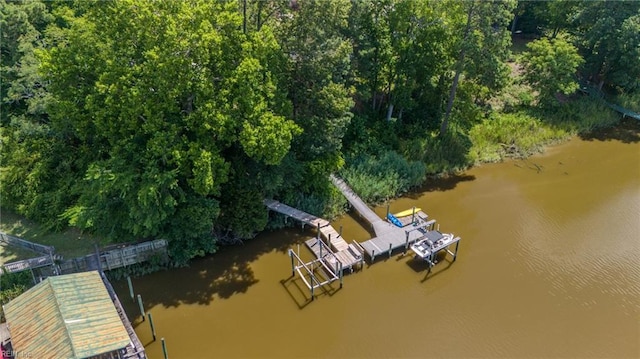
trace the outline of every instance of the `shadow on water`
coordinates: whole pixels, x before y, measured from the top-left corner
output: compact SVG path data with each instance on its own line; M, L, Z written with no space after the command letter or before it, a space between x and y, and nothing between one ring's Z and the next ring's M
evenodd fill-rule
M436 264L430 269L428 264L426 261L417 259L412 256L406 261L406 265L410 267L414 271L417 273L424 273L425 275L421 281L424 282L429 279L444 272L452 266L454 262L452 258L448 257L445 252L439 252L436 256Z
M237 294L246 293L248 289L258 281L250 265L261 256L273 251L284 253L309 235L302 235L299 230L291 229L286 229L273 232L264 233L246 242L242 245L223 247L218 253L202 258L195 259L191 262L189 267L172 269L162 272L153 273L142 277L132 278L135 293L145 293L143 300L145 307L160 305L167 307L177 307L182 304L197 304L206 305L214 300L227 299ZM118 293L128 293L126 279L113 283ZM131 304L132 308L127 308L127 312L132 313L136 312L135 305ZM125 304L131 300L122 300Z
M425 192L442 192L455 189L459 183L464 182L472 181L477 178L473 175L463 174L452 174L442 177L436 177L427 179L424 185L413 191L402 196L405 198L409 198L413 200L421 198Z
M596 130L586 134L578 135L582 140L592 141L596 140L601 141L605 141L616 140L625 143L635 143L640 142L640 121L630 118L624 118L619 124L613 127Z
M285 290L300 309L304 309L308 305L319 298L325 296L332 296L341 290L338 282L334 282L327 284L315 289L312 298L310 290L301 278L297 275L296 275L280 281L280 283Z

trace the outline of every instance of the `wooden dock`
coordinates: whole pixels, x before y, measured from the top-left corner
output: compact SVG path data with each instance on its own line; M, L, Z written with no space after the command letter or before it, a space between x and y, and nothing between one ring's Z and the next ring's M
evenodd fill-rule
M343 180L334 175L330 175L330 178L335 187L338 188L345 197L356 212L363 218L370 223L377 236L379 236L397 227L380 218Z
M342 238L341 234L332 227L328 221L271 199L265 199L264 204L270 210L277 212L311 226L315 227L318 231L316 237L305 241L306 246L312 251L316 259L306 262L300 258L299 247L297 253L290 248L288 252L291 259L292 277L298 274L300 278L311 291L311 300L315 299L314 290L339 279L341 288L345 268L352 270L354 266L359 263L364 264L365 252L369 257L372 263L377 256L386 254L390 257L393 251L403 247L405 252L409 250L410 246L424 239L427 234L432 231L436 221L428 219L427 214L414 208L412 215L399 218L397 226L382 219L370 208L360 198L343 180L331 174L330 180L341 192L360 216L370 223L376 235L375 237L362 243L354 242L349 244ZM454 242L448 240L442 248L431 248L429 259L430 269L434 263L436 250L444 249L456 259L460 238L456 236ZM455 242L456 246L455 254L448 250L448 246Z
M327 261L328 265L337 270L341 267L344 270L348 269L352 271L355 265L362 263L364 258L362 250L355 244L349 244L346 250L343 250L336 252L331 251L319 238L312 238L306 241L305 240L305 245L313 252L316 257Z
M274 200L264 200L264 203L269 209L282 214L318 229L318 235L322 237L326 243L330 246L332 254L338 259L343 269L353 269L354 266L362 261L361 252L357 257L353 251L357 251L357 246L348 244L344 239L339 232L334 229L328 221L284 204ZM317 243L317 238L307 240L306 244L319 259L325 258L319 255L320 244Z
M372 261L378 256L384 254L390 256L393 251L399 248L404 248L405 252L408 250L410 245L424 238L424 231L431 229L437 221L433 220L426 221L426 214L425 216L402 228L395 226L395 229L387 232L380 236L375 237L360 244L371 260Z
M331 181L343 194L356 211L372 225L377 236L360 244L372 262L377 255L386 254L390 256L393 251L400 248L408 249L410 245L423 238L424 234L419 230L435 225L435 220L427 221L428 215L422 211L418 211L415 216L410 216L404 217L400 220L403 225L403 229L383 220L375 214L343 180L331 174Z

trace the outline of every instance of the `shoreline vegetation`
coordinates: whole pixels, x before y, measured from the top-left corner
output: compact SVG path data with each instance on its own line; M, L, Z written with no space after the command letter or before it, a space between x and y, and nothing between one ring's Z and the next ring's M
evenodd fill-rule
M246 242L262 231L287 226L283 217L267 213L262 200L270 197L315 215L331 219L344 213L348 203L330 183L329 174L340 174L369 205L380 204L478 164L532 156L550 145L618 123L620 116L604 104L603 98L640 113L640 69L636 63L640 49L640 2L515 1L447 0L432 2L397 0L361 2L347 0L290 2L252 0L229 2L193 0L178 2L117 1L93 3L31 0L0 3L0 18L8 31L3 34L1 63L0 160L1 227L10 233L56 247L63 256L72 257L92 251L95 245L118 244L161 238L168 240L170 266L186 266L191 259L215 253L221 246Z
M584 97L576 101L570 106L549 116L546 121L535 115L535 109L505 114L499 114L476 125L470 130L471 146L464 162L447 162L446 158L463 158L445 152L440 155L441 163L426 164L416 161L408 161L396 152L387 151L378 156L366 156L351 159L351 165L339 172L355 191L370 205L375 206L400 197L414 190L429 187L431 181L445 180L452 175L461 175L464 170L476 166L513 159L524 159L544 152L550 146L563 143L577 136L587 136L595 134L599 131L621 125L619 115L605 105ZM95 244L109 244L105 239L70 228L60 231L52 231L3 207L0 211L0 231L40 244L54 246L59 254L67 258L93 253ZM347 211L346 201L337 190L326 205L319 198L303 197L297 200L299 207L331 219L344 215ZM0 253L0 263L33 257L33 252L11 248L3 244ZM274 220L269 227L273 229L285 227L285 223ZM444 168L439 172L429 172L428 168ZM634 104L633 99L628 99L625 105Z

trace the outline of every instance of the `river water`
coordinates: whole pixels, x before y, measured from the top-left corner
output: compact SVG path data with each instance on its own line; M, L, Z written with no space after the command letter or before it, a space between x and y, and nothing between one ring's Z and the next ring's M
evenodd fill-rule
M310 302L308 290L299 279L291 279L291 264L286 249L295 248L313 233L296 228L263 234L242 246L224 249L220 254L194 261L189 268L167 271L132 279L136 292L142 295L146 310L152 312L158 337L165 337L169 358L290 358L313 357L332 358L519 357L640 357L640 140L637 127L609 131L587 139L575 139L528 160L480 166L449 180L429 183L429 188L390 203L392 213L416 206L438 220L442 230L462 237L458 259L453 265L443 260L428 277L424 265L402 254L384 258L345 278L342 290L336 282ZM163 358L160 340L153 342L148 322L141 322L136 306L129 300L126 282L116 282L116 288L151 358ZM359 220L347 215L332 224L344 227L343 238L362 241L371 237ZM375 209L382 217L386 208ZM301 254L309 257L301 244Z

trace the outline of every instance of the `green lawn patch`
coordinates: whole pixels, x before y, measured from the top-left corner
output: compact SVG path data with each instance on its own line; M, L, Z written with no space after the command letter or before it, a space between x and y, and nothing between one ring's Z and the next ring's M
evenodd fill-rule
M94 252L94 243L103 246L109 242L99 238L82 232L76 229L69 229L59 232L52 232L48 231L38 224L23 217L9 210L2 208L0 212L0 230L6 233L32 242L55 247L56 253L61 255L65 258L71 258L85 255ZM23 255L28 255L28 253L22 253L23 249L12 246L9 248L3 248L0 256L5 262L10 258L18 258L23 259ZM36 257L38 254L26 257Z

